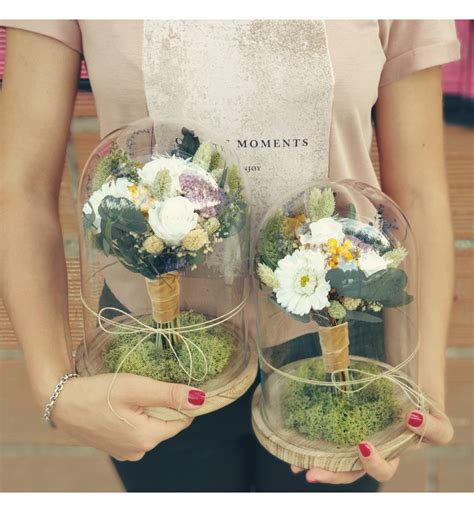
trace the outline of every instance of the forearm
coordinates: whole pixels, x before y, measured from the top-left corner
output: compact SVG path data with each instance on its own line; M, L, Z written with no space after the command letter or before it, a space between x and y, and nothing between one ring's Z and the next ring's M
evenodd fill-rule
M1 289L7 311L11 320L18 341L22 347L27 368L36 400L43 405L60 376L73 368L71 353L70 334L68 323L67 277L61 230L57 209L53 198L48 201L37 198L33 186L30 192L12 190L2 205L2 216Z
M421 341L419 360L419 378L420 384L427 394L443 407L445 395L444 384L446 342L448 335L451 308L454 291L454 246L450 210L446 193L441 195L429 186L418 195L416 202L405 211L411 221L417 245L418 253L420 287L419 296L419 322Z

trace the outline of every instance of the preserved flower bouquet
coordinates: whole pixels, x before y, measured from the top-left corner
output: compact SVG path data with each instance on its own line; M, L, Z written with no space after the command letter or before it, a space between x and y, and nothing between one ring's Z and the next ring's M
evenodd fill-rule
M109 258L114 258L127 270L143 277L151 305L152 315L132 317L124 308L117 308L122 315L119 321L126 324L134 320L138 328L107 328L108 338L102 354L104 371L133 373L165 381L203 384L218 376L227 368L237 349L235 334L221 321L213 325L212 317L194 310L180 311L182 275L192 273L214 252L216 245L241 232L247 222L248 208L238 165L228 164L218 144L200 140L193 131L183 128L181 136L169 151L135 159L122 149L115 139L105 145L99 153L89 180L89 190L82 205L83 231L87 246ZM134 133L143 134L151 131L137 129ZM155 331L150 336L147 326ZM204 297L202 303L213 299ZM115 308L104 308L109 312Z
M399 397L404 394L391 379L383 376L392 367L384 362L365 357L359 346L354 357L350 352L352 333L356 342L366 347L379 342L371 338L374 327L361 327L382 324L385 310L401 310L413 301L413 296L407 292L408 276L403 266L409 252L394 234L400 227L384 217L384 203L371 206L372 218L358 213L356 204L350 201L351 194L367 209L367 204L350 185L311 187L268 214L262 225L256 249L256 274L259 285L257 295L261 303L259 312L261 353L261 365L270 372L263 385L268 389L262 396L264 413L262 421L267 427L256 427L261 432L270 425L273 433L258 436L266 446L272 444L276 456L281 456L281 448L307 441L296 441L292 431L305 439L325 444L329 452L355 446L359 442L400 422L405 401ZM306 340L286 334L285 330L306 333L319 342L321 357L308 357L308 342L301 360L297 358L298 342L301 346ZM273 446L280 430L284 439L277 449ZM271 327L276 321L282 311L288 320L281 319L277 328ZM290 457L283 460L296 462ZM274 306L265 306L268 301Z

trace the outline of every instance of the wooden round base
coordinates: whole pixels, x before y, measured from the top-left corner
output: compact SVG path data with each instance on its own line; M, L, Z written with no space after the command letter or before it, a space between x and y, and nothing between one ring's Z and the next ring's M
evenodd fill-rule
M214 378L202 385L196 386L206 392L206 399L204 405L194 410L178 410L167 408L155 407L144 409L147 415L166 421L180 420L209 413L231 404L246 392L254 381L256 377L258 366L258 360L254 341L250 340L245 346L239 341L234 328L230 323L221 324L232 336L236 345L236 349L230 359L224 371ZM78 348L75 355L77 373L82 376L90 376L108 372L103 365L103 354L110 341L110 335L99 330L97 335L87 347L87 354L83 345Z
M357 447L346 447L322 440L311 440L299 433L285 428L284 419L276 406L272 408L272 413L271 425L266 418L263 403L261 386L259 385L254 394L252 402L252 424L256 437L266 450L278 458L288 463L307 469L317 467L336 472L357 470L361 468ZM397 456L410 445L420 439L417 435L407 429L403 420L382 431L377 432L371 435L368 440L376 446L384 458L389 460ZM271 404L280 403L282 390L289 384L289 379L273 372L266 380L266 399ZM402 406L402 417L414 407L400 388L396 388L398 398ZM302 361L297 361L284 366L281 370L291 374L295 374ZM385 369L391 369L389 365L375 360L354 356L350 360L364 361L379 365Z

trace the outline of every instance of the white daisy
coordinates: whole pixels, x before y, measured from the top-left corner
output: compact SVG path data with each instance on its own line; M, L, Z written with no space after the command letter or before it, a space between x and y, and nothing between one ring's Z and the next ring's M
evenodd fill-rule
M318 251L308 250L297 250L292 254L287 256L280 260L275 271L275 276L279 282L279 287L275 289L277 302L285 308L291 313L298 315L303 315L307 314L312 310L320 310L329 305L328 294L330 290L330 285L325 279L326 270L325 259L322 253Z

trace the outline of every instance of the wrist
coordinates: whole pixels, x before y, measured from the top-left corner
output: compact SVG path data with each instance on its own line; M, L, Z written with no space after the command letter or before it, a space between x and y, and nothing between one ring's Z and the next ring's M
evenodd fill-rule
M47 370L42 372L32 382L33 395L36 402L42 409L44 409L62 376L69 374L75 373L75 368L73 364L64 364Z
M56 428L56 425L52 418L56 403L60 396L63 390L65 385L71 380L79 377L77 373L65 373L61 378L55 387L53 394L51 395L47 404L44 410L44 419L52 428Z

